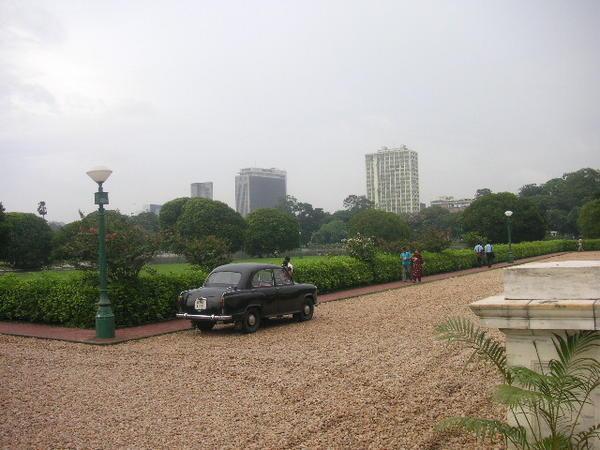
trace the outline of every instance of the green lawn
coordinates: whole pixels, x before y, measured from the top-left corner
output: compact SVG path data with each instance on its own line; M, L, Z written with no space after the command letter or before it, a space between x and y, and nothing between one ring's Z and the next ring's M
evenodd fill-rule
M18 277L29 278L34 278L44 276L59 279L63 279L75 276L80 272L76 270L46 270L42 271L20 272L10 272ZM148 267L156 271L160 274L175 273L180 273L190 269L191 265L187 263L167 263L163 264L149 264ZM283 259L284 258L251 258L236 260L233 262L257 262L280 265ZM324 256L306 256L300 257L292 258L292 264L296 261L307 261L327 258Z

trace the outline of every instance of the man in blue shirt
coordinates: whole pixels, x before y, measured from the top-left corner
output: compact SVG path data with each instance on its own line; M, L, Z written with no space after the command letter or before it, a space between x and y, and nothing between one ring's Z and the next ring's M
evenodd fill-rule
M411 275L412 254L409 249L405 248L401 254L402 260L402 281L407 282L405 281L410 281Z

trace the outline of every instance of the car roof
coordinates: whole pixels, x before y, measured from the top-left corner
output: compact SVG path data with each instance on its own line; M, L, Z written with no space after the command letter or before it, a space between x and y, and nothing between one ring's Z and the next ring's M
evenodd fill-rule
M216 267L213 271L214 272L230 271L234 272L245 273L253 272L257 270L266 269L278 269L282 267L277 265L272 264L258 263L233 263Z

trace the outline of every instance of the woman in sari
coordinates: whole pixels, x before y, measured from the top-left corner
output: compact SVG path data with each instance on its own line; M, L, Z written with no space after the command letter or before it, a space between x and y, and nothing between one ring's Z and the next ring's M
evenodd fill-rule
M415 250L412 259L412 274L411 272L413 282L421 282L422 273L423 269L423 259L421 254L419 250Z

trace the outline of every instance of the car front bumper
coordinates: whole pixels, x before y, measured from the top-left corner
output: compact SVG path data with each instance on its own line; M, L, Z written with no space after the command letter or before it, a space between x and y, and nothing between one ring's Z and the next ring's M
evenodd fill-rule
M177 318L193 320L212 321L230 321L234 318L230 315L217 315L195 314L181 313L177 313L176 316Z

